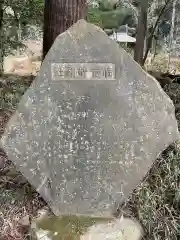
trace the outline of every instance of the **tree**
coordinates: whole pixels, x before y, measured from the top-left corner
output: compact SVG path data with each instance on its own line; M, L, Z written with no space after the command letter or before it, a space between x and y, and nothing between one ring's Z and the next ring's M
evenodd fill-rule
M4 1L1 0L0 3L0 76L3 72L3 67L4 57L3 50L4 52L3 43L3 35L4 35L3 31L4 33L3 28L3 13Z
M45 0L44 13L44 26L43 47L43 59L45 57L52 45L57 36L67 30L69 27L75 23L80 19L86 18L87 11L87 7L86 0Z
M0 0L0 74L2 74L4 70L3 67L4 57L8 55L14 51L12 50L16 50L19 49L26 48L24 44L22 44L22 40L23 41L26 34L27 28L28 30L28 25L42 25L43 18L43 10L44 0Z
M175 24L176 12L176 8L177 0L173 0L173 7L172 12L171 27L170 36L169 51L170 51L169 54L168 68L169 68L170 62L170 54L172 50L173 52L174 38Z
M166 0L162 7L161 7L158 15L154 24L155 25L151 27L151 30L148 36L147 37L147 44L145 53L142 61L142 65L144 65L148 55L150 48L151 48L154 35L160 21L160 20L167 9L168 6L171 2L171 0Z
M133 4L139 9L138 24L137 29L136 44L134 58L139 64L143 66L145 62L149 52L152 46L152 44L154 37L157 38L156 33L157 32L159 32L159 25L168 8L171 4L173 0L146 0L148 1L140 0L133 0ZM144 45L146 39L146 48L144 52L145 43Z
M138 21L137 32L136 43L134 55L134 60L136 61L141 65L143 65L143 60L144 48L145 36L146 38L147 23L148 5L148 0L146 1L141 1L140 4L140 11Z

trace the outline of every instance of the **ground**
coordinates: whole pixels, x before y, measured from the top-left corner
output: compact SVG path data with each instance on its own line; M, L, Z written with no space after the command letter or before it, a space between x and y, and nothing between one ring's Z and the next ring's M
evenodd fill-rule
M12 162L8 160L2 150L0 148L0 240L2 235L5 239L17 239L19 240L24 239L24 236L28 235L28 231L24 231L22 228L21 220L27 216L33 217L37 214L37 210L42 208L46 204L26 180L16 169ZM4 130L5 125L8 120L12 115L15 110L20 99L23 94L30 85L34 77L30 76L25 77L21 76L11 75L5 75L0 78L0 94L1 98L0 105L0 135L2 135Z
M135 216L141 223L145 231L145 239L148 240L173 240L180 239L180 154L180 150L178 150L178 146L173 145L166 149L163 153L156 161L149 172L140 185L136 188L123 208L126 213L127 214ZM21 240L28 238L28 229L24 230L22 227L22 220L28 216L31 218L37 215L37 210L47 206L41 198L36 192L28 183L24 178L15 168L11 161L8 161L1 149L0 154L0 239ZM0 94L1 98L0 105L0 136L3 133L5 124L14 112L21 97L33 80L32 76L23 77L12 75L4 75L0 80ZM176 109L176 116L180 127L180 84L173 83L164 89L173 101Z

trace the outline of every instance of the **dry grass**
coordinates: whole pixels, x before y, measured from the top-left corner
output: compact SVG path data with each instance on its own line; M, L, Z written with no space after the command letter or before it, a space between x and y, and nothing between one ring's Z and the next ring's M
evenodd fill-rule
M169 60L167 55L157 55L154 60L150 63L148 58L145 65L148 68L146 69L150 69L154 71L167 72L170 70L170 71L174 71L175 74L179 74L180 72L180 59L176 58L171 58L170 61L170 65L168 62Z
M146 233L144 239L158 240L163 239L161 240L168 239L166 240L174 239L180 239L180 190L179 186L180 170L180 152L176 150L172 147L166 154L161 156L156 162L150 171L141 185L135 190L129 203L129 205L133 211L136 217L139 219L143 226Z
M36 215L39 208L42 208L43 204L40 198L37 193L32 193L30 197L26 192L17 188L11 187L10 189L4 188L1 189L0 194L1 194L0 201L1 205L0 214L1 223L0 228L0 239L7 240L23 240L28 239L30 227L30 222L26 226L24 218L32 218Z
M20 223L22 218L27 214L25 209L22 209L24 210L20 212L14 209L14 207L8 211L6 215L3 215L3 223L1 227L1 235L2 235L4 239L11 240L22 240L26 238L26 234L28 235L28 231L25 235L25 231L23 231L22 226ZM8 217L11 216L11 218Z

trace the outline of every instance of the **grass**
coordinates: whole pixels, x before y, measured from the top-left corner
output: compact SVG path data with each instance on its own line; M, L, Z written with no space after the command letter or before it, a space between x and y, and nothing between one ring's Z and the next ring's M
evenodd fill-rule
M154 71L166 72L170 70L175 70L175 73L178 74L180 73L180 63L179 59L175 58L171 58L170 60L170 64L168 63L169 59L168 60L168 55L162 54L156 56L150 66L148 63L148 60L146 64L147 68L149 68Z
M180 238L180 188L179 184L180 176L180 152L173 147L171 148L157 160L146 177L142 183L134 192L130 200L129 205L132 207L133 211L142 224L145 230L146 234L146 239L158 240L171 239L175 240Z
M136 188L126 204L125 207L129 209L132 215L136 217L141 223L145 231L145 240L173 240L180 239L180 150L174 145L172 145L158 158L141 184ZM20 98L29 85L32 79L28 78L12 79L12 76L8 76L5 81L4 87L0 88L1 99L4 98L1 102L0 111L8 112L12 114L17 107ZM176 84L172 84L172 86L164 89L174 102L176 109L176 116L180 126L180 85ZM17 226L17 221L13 220L12 215L9 210L4 216L6 226L3 230L4 235L14 232ZM14 192L11 192L17 190L6 184L5 183L4 192L8 194L8 199L12 200ZM21 218L23 214L29 212L26 208L27 204L28 203L24 202L25 211L19 215L16 215L16 218ZM31 201L33 205L39 201L37 197L31 196ZM5 197L1 193L0 200ZM1 118L0 121L4 121ZM7 190L7 185L9 189ZM23 239L23 237L18 239ZM30 211L32 215L31 209Z

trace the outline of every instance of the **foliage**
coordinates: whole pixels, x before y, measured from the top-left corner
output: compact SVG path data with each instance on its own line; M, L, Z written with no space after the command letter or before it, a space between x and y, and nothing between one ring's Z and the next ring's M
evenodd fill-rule
M14 49L18 48L23 47L22 43L22 39L26 34L26 30L28 25L38 25L42 24L43 18L43 0L5 0L4 5L3 23L4 33L4 37L2 40L4 43L4 47L5 51L4 54L7 55Z
M30 33L26 30L29 29L29 25L38 25L42 26L43 18L43 12L44 0L4 0L0 2L0 7L2 10L2 18L0 19L0 23L1 27L0 32L1 37L0 50L0 73L4 72L3 71L3 62L4 56L11 54L14 50L18 50L20 54L20 49L24 49L25 46L22 43L23 38Z
M101 13L99 9L97 8L92 8L92 7L88 9L87 20L87 21L100 27L102 26L101 14L99 13Z
M99 10L102 11L106 12L107 11L112 11L114 8L113 3L110 1L106 0L102 0L100 1L99 2Z
M119 6L121 7L130 9L132 12L132 14L136 23L138 22L138 17L139 13L138 12L138 8L136 4L131 0L120 0L119 2Z
M159 25L158 31L158 35L163 37L167 37L169 35L171 27L171 24L166 20L162 20Z
M14 14L13 18L14 20L18 20L24 25L31 23L38 24L36 23L41 23L43 19L43 12L44 0L5 0L5 8L9 7L10 8L13 10ZM6 14L11 18L12 18L12 14Z
M132 10L129 8L124 7L120 6L115 9L112 3L109 2L111 1L104 1L104 0L99 3L99 8L96 8L90 7L88 11L87 18L88 21L103 28L104 29L118 29L120 25L127 24L133 26L135 21L134 18Z
M125 24L132 25L133 25L133 18L131 10L127 8L118 8L118 9L107 12L103 12L101 15L103 28L116 28L114 29L120 28L118 27Z

